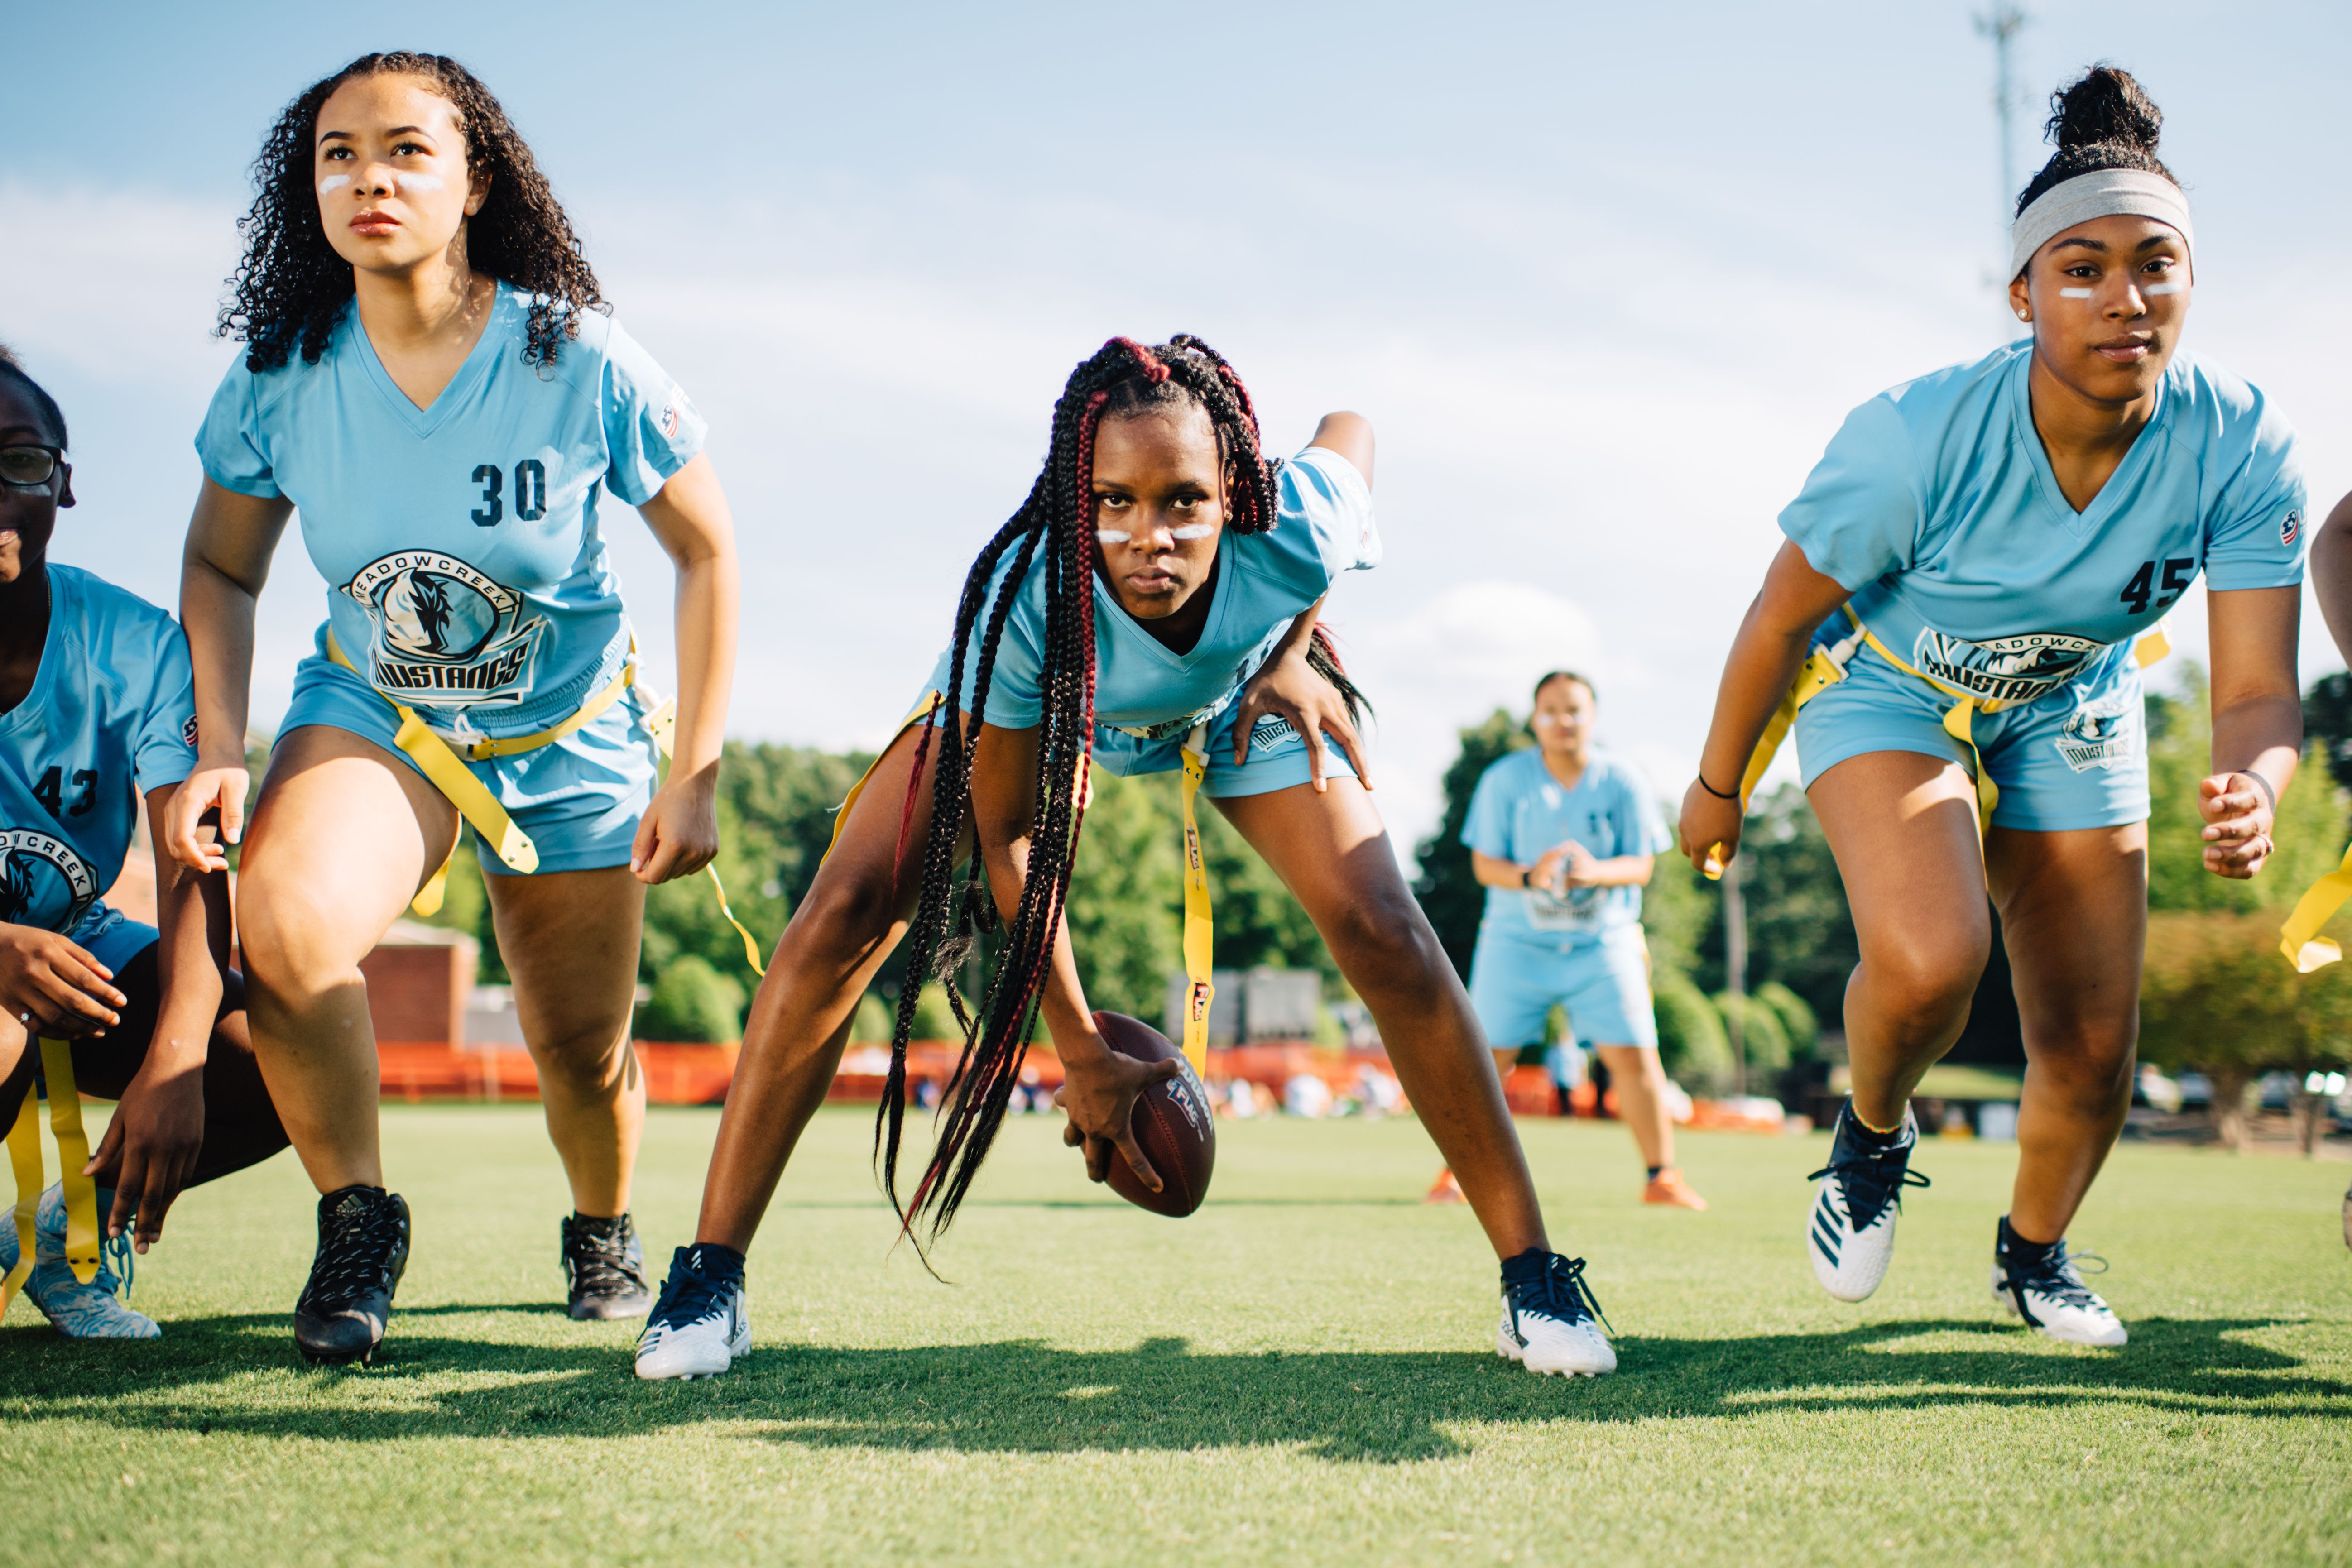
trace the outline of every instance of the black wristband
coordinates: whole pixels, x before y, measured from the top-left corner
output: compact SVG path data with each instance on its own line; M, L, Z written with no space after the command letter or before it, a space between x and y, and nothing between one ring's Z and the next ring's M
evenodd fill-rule
M1737 801L1740 797L1735 793L1728 793L1717 790L1706 780L1702 772L1696 775L1696 781L1702 789L1717 798L1727 801Z
M1519 887L1523 889L1528 889L1531 888L1531 877L1534 867L1528 866L1519 867L1521 877Z

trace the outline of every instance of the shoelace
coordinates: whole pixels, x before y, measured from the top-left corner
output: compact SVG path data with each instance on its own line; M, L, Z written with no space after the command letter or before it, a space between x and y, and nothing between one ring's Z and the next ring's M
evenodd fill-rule
M131 1292L134 1272L134 1252L130 1227L120 1234L102 1241L100 1247L101 1268L110 1268L121 1282L121 1298L127 1301Z
M733 1276L719 1277L698 1272L683 1267L674 1267L665 1284L648 1323L648 1330L658 1328L682 1329L698 1321L724 1315L730 1289L738 1282Z
M1541 1310L1570 1324L1597 1317L1614 1335L1613 1324L1610 1323L1584 1276L1585 1259L1570 1259L1555 1253L1549 1257L1544 1273L1535 1281L1515 1282L1510 1292L1515 1331L1521 1308Z
M571 1271L574 1289L589 1294L604 1295L644 1289L645 1281L641 1268L631 1262L628 1253L629 1232L616 1226L606 1234L566 1222L564 1237L564 1260Z
M1830 1163L1806 1176L1809 1182L1835 1174L1844 1194L1851 1226L1857 1231L1866 1228L1890 1203L1899 1213L1904 1187L1927 1188L1933 1184L1928 1177L1907 1167L1907 1158L1916 1148L1916 1140L1876 1152L1841 1142L1832 1149ZM1892 1179L1882 1167L1899 1158L1906 1163Z
M2100 1266L2092 1272L2103 1274L2108 1270L2108 1259L2091 1251L2070 1251L2062 1238L2038 1265L2014 1270L2011 1278L2020 1287L2051 1298L2071 1307L2084 1309L2105 1305L2081 1279L2080 1264L2094 1261Z
M315 1310L333 1311L348 1306L365 1291L383 1289L393 1253L399 1244L400 1231L397 1211L386 1196L355 1215L339 1213L332 1216L302 1300Z

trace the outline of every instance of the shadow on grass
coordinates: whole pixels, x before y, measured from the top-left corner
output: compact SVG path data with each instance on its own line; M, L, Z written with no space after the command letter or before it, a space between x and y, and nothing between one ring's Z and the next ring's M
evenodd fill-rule
M138 1429L366 1441L439 1437L645 1436L709 1421L742 1422L744 1439L824 1447L982 1452L1176 1451L1280 1444L1335 1460L1402 1462L1467 1452L1460 1425L1727 1417L1788 1410L1854 1413L1955 1406L2113 1408L2340 1420L2352 1416L2352 1384L2304 1374L2300 1359L2231 1337L2277 1319L2146 1320L2126 1352L2070 1353L1979 1321L1924 1320L1873 1324L1838 1332L1685 1340L1635 1335L1620 1341L1621 1374L1596 1382L1538 1379L1489 1355L1458 1352L1192 1353L1183 1340L1157 1338L1120 1352L1070 1352L1030 1341L880 1350L784 1345L757 1350L726 1378L688 1384L638 1384L623 1344L529 1344L436 1336L415 1329L435 1316L515 1311L504 1306L402 1311L379 1366L360 1373L304 1369L295 1363L282 1315L174 1322L163 1342L98 1346L66 1342L35 1328L0 1331L0 1415L10 1421L73 1420Z

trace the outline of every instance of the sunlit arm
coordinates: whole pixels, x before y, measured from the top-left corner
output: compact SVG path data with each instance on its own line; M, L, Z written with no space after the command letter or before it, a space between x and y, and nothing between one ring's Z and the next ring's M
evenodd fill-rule
M679 682L671 772L641 824L632 855L633 868L643 882L657 883L699 871L718 852L716 791L740 627L740 574L730 510L707 455L697 455L638 510L676 569L675 632Z
M2289 786L2299 763L2303 729L2297 666L2300 600L2298 586L2212 592L2208 596L2211 667L2211 775L2199 786L2207 869L2239 880L2255 875L2270 855L2276 803Z
M284 497L257 498L228 490L207 479L203 481L184 548L181 616L191 656L199 735L198 765L173 798L160 842L172 859L198 871L226 869L224 845L240 842L248 778L245 757L256 608L271 560L293 507ZM220 834L208 839L197 830L203 817L217 810Z

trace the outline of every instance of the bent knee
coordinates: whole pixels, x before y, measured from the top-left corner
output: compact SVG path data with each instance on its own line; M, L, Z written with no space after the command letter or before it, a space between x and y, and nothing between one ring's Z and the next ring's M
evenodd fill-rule
M1435 965L1451 966L1418 904L1408 900L1372 900L1349 905L1333 919L1326 934L1334 957L1360 992L1367 984L1422 983Z
M1887 1016L1932 1033L1968 1009L1990 952L1989 932L1969 940L1966 933L1956 933L1943 940L1925 942L1874 944L1864 950L1861 969L1875 1006Z
M788 923L787 942L804 952L836 956L859 954L888 938L902 917L899 896L891 878L878 869L863 871L844 870L833 876L821 875Z
M584 1028L549 1039L527 1041L527 1047L541 1075L554 1077L578 1091L604 1091L631 1076L633 1058L626 1026L612 1026L597 1028Z
M363 953L345 951L352 944L337 940L334 910L309 886L248 882L240 887L236 909L236 931L245 977L251 984L278 995L312 994L362 980L358 961Z

